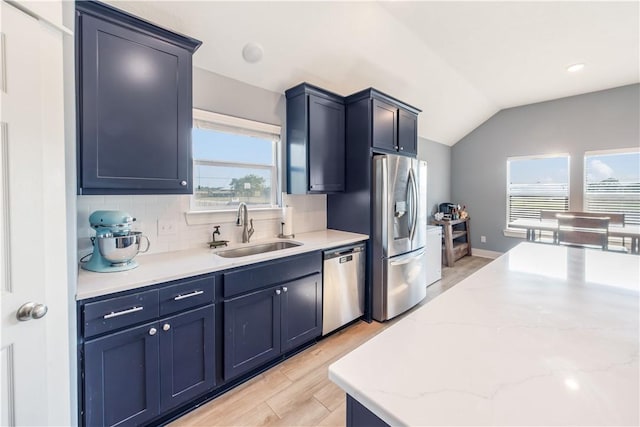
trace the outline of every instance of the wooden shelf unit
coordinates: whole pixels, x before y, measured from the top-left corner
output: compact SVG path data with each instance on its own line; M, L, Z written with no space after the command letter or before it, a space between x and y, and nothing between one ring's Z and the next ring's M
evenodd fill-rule
M443 229L443 260L448 267L454 267L455 261L467 255L471 256L471 244L469 218L463 219L434 221L434 225L440 225Z

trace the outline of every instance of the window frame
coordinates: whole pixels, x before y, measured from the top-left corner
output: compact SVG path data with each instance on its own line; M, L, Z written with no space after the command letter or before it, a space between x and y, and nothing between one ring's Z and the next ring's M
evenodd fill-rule
M509 227L510 211L510 180L511 174L510 161L528 160L533 160L553 158L567 158L567 207L568 211L571 211L571 157L570 153L564 152L559 153L543 154L537 155L515 156L507 156L506 163L505 202L505 235L516 237L524 237L525 235L524 230L512 228Z
M640 147L630 147L626 148L612 149L599 150L595 150L585 151L583 155L583 176L582 183L583 187L582 192L582 208L584 212L593 212L588 210L587 204L588 200L587 190L588 186L587 179L587 160L588 156L602 156L620 154L629 154L640 153ZM625 223L627 223L627 219L625 214Z
M273 178L270 201L271 206L249 206L252 211L265 211L281 209L282 201L281 197L282 179L281 145L282 141L281 126L227 115L194 108L193 113L193 128L221 132L232 133L249 136L253 136L265 139L271 139L273 143L272 158L272 164L268 165L260 163L242 162L232 162L204 159L197 159L192 156L192 171L194 182L194 194L190 194L189 208L191 213L196 214L237 212L237 207L218 209L207 209L197 206L195 195L195 173L197 165L229 167L237 167L270 170Z

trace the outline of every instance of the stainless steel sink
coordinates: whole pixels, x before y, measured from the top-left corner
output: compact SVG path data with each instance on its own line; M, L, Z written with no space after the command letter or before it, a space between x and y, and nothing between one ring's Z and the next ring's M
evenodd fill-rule
M219 251L220 252L215 252L216 255L227 258L234 258L241 257L275 251L300 246L301 243L285 241L279 241L277 242L267 243Z

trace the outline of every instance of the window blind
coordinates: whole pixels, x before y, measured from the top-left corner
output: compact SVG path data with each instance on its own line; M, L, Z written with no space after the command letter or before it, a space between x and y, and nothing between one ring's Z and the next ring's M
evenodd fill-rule
M510 184L508 201L509 205L508 221L510 222L520 218L535 219L540 219L540 210L561 211L569 211L569 192L568 185L564 184Z
M520 219L539 219L541 210L560 211L569 211L569 156L562 154L537 156L513 157L507 159L507 223Z
M637 150L619 151L611 152L596 152L586 153L585 162L584 209L589 212L618 213L625 213L625 224L640 224L640 181L639 177L640 161L640 154Z
M257 122L241 118L233 117L207 111L194 109L193 116L193 124L195 128L253 137L275 141L279 141L281 130L280 126Z

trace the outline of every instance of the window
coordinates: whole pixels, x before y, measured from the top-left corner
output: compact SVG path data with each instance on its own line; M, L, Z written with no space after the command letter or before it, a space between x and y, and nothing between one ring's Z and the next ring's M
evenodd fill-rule
M523 218L540 219L540 210L569 211L569 156L565 155L509 158L507 162L507 223Z
M639 149L625 150L590 152L585 153L584 163L585 161L584 208L586 212L625 213L625 224L640 224L640 153Z
M280 138L280 127L199 110L194 110L194 127L192 132L194 193L191 205L192 210L235 210L241 201L252 207L277 207L278 181L278 150Z

